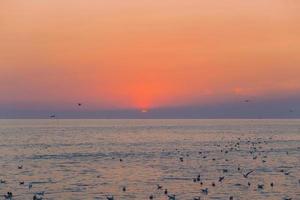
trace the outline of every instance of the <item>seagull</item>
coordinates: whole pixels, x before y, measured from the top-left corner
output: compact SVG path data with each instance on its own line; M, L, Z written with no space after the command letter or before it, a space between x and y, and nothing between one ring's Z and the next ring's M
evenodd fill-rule
M258 189L263 189L264 188L264 184L258 184L257 188L258 186Z
M251 173L255 171L256 170L253 170L245 174L243 174L244 178L248 178L248 177Z
M109 200L114 200L114 197L112 196L107 196L106 199Z
M36 195L34 195L33 198L33 200L42 200L43 198L44 197L39 197Z
M162 186L158 184L157 183L157 188L158 190L162 189Z
M36 192L35 194L37 195L44 196L45 192L46 191L42 191L40 192Z
M200 173L197 177L197 178L198 183L201 179Z
M12 192L7 192L6 196L5 194L4 196L6 200L12 200L13 195Z
M202 193L206 194L207 196L208 192L208 188L204 188L206 189L201 189Z
M292 198L286 197L285 196L284 200L292 200Z
M219 177L219 182L222 182L223 181L225 177L223 176L224 177Z
M175 195L168 195L169 200L176 200Z

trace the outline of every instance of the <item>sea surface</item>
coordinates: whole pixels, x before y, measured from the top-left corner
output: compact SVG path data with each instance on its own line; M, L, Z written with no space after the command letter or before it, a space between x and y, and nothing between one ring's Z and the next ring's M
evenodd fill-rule
M164 192L166 188L169 195L176 195L176 199L183 200L192 200L196 197L203 199L225 200L231 198L245 200L253 199L280 200L285 198L300 199L300 120L151 120L78 120L46 119L44 120L0 120L0 180L0 199L4 199L3 195L9 192L13 192L13 199L20 200L31 200L36 192L44 192L43 199L76 199L80 200L97 199L105 199L109 196L114 196L115 200L127 200L131 199L146 200L152 195L153 199L168 200L169 198ZM204 193L200 190L208 187L208 194ZM263 189L257 188L258 184L264 184ZM242 175L253 170L246 178ZM219 177L224 177L223 181L219 182ZM158 190L157 183L163 188ZM196 180L199 174L201 179Z

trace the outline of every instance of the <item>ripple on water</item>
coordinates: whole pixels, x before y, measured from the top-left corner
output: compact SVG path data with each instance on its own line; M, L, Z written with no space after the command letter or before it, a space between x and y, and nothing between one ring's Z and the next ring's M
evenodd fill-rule
M283 121L273 120L143 120L86 120L82 121L62 120L58 123L48 120L11 121L8 125L0 120L0 139L0 179L6 179L6 184L0 184L0 193L4 194L8 191L13 191L16 200L31 199L35 191L45 191L45 199L105 199L106 195L114 195L116 199L148 199L151 194L157 199L162 200L167 199L163 192L166 187L170 194L175 194L180 199L192 199L198 195L203 199L227 199L231 196L240 200L257 199L273 200L288 197L300 200L298 180L300 176L300 149L299 120ZM256 170L248 178L244 178L242 174L252 170ZM201 174L201 181L194 182L193 179ZM209 190L207 195L200 193L205 187ZM257 184L264 184L264 190L257 189ZM222 183L217 182L220 176L226 176ZM163 190L157 190L157 184L163 185ZM19 164L23 164L23 169L16 169ZM123 186L127 188L126 192L121 191ZM25 181L24 185L19 185L19 181ZM28 189L29 182L33 187ZM274 187L269 186L274 181ZM286 176L284 172L291 172ZM255 151L253 155L249 151ZM212 187L212 181L216 186Z

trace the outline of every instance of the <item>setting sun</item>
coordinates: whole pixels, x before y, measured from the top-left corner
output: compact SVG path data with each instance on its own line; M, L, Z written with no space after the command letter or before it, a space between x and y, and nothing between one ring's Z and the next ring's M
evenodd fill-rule
M147 113L149 111L146 109L142 109L141 112L143 113Z

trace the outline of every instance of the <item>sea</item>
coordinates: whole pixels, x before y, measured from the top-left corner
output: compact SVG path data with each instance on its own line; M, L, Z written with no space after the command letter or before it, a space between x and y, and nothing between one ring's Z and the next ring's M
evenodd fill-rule
M208 199L221 200L233 199L248 200L276 200L287 199L300 200L300 120L296 119L189 119L51 119L2 119L0 123L0 199L4 199L8 191L13 193L12 199L19 200L31 200L34 196L48 200L64 199L85 200L100 199L129 200L133 199L140 200L154 199L161 200L175 199L180 200Z

